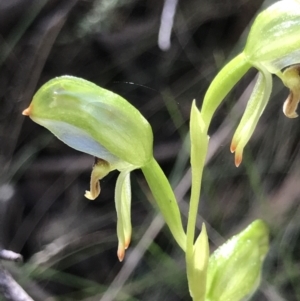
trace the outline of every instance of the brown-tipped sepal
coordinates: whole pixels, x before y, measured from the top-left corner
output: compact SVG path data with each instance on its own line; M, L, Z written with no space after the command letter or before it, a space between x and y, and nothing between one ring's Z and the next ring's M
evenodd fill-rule
M255 129L259 119L262 114L269 99L272 87L272 79L271 75L266 70L262 69L258 76L257 81L253 90L245 111L237 129L236 130L231 143L230 150L233 153L235 153L235 164L237 167L241 164L243 156L243 152L244 148L248 142L252 135Z
M124 260L125 251L128 247L130 243L131 239L132 230L131 219L131 194L130 171L124 171L120 173L120 174L117 180L115 191L115 203L117 214L117 234L119 243L118 244L118 248L117 255L120 261Z
M26 116L30 116L31 112L31 106L28 107L28 108L22 111L22 115Z

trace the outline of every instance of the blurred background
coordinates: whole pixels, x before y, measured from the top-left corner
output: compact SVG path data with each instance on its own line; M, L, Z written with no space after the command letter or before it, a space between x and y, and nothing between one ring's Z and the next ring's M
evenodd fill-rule
M276 1L249 0L66 0L0 0L0 243L0 247L22 253L25 261L24 265L8 264L4 265L35 300L102 300L142 300L190 300L185 272L185 259L159 215L141 172L132 172L132 213L133 235L131 244L122 263L117 260L116 214L114 204L114 187L118 172L111 173L101 182L102 193L94 202L84 199L84 191L89 188L89 180L94 158L67 147L49 132L20 114L29 104L36 90L51 78L67 74L84 78L121 95L138 108L152 125L154 134L154 153L174 187L185 223L188 210L190 186L188 126L191 103L195 98L199 107L210 82L224 64L242 49L252 20L259 11ZM300 193L299 119L286 119L282 112L282 105L289 92L275 77L272 97L245 151L243 163L237 169L229 149L232 136L242 114L252 89L256 74L255 70L250 70L226 99L216 114L210 129L211 141L204 177L198 223L206 222L212 251L255 219L262 218L269 224L271 236L271 247L264 266L262 285L252 300L300 300L300 240L300 215L298 202Z

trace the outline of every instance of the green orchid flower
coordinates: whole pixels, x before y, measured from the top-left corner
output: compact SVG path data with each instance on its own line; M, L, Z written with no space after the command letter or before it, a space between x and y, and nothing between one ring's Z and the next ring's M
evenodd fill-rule
M290 94L284 104L283 109L285 115L290 118L297 117L296 111L300 97L300 79L299 72L300 56L300 0L284 0L276 3L259 14L252 25L244 50L234 58L220 71L211 84L205 96L201 112L205 123L208 128L213 114L221 102L233 87L248 70L252 67L256 68L259 73L257 81L243 116L237 129L233 137L230 149L235 153L235 163L238 167L242 160L243 150L253 133L260 117L269 101L272 88L272 74L277 75L290 90Z
M122 262L131 238L131 220L130 216L131 198L130 171L141 168L162 214L173 236L180 246L185 250L186 242L186 236L182 225L181 216L175 196L166 177L153 156L153 136L151 126L138 110L120 96L83 79L69 76L62 76L49 81L40 88L34 96L30 105L22 114L29 116L32 120L48 129L64 143L77 150L97 157L91 175L90 190L85 193L86 198L93 200L100 194L100 180L113 170L120 171L115 190L115 200L117 215L117 232L119 243L117 255Z

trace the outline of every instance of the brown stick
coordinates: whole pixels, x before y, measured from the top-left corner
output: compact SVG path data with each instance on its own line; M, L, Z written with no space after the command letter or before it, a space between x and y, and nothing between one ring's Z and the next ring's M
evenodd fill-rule
M8 272L4 267L0 262L0 292L7 301L34 301L23 289L13 278L9 272ZM5 260L19 262L23 260L21 255L12 251L2 249L1 251L0 249L0 259Z

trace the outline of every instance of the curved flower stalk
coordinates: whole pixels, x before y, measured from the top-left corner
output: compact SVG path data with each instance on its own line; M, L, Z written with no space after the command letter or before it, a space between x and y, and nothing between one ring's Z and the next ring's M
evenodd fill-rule
M121 97L90 82L79 78L68 76L63 76L51 80L41 87L34 96L30 106L23 113L39 124L45 127L66 144L75 149L96 157L91 176L90 191L86 191L85 196L93 201L100 193L100 180L113 170L119 170L120 174L117 180L115 191L115 201L118 220L117 225L117 232L119 243L117 255L122 262L131 238L131 222L130 211L131 197L130 172L138 168L142 169L159 208L173 236L181 248L185 250L186 239L177 202L169 183L160 167L153 157L153 136L151 126L138 110Z
M242 119L234 135L231 145L231 151L235 153L235 163L238 167L242 160L243 150L250 138L266 105L269 100L272 88L272 74L277 75L290 90L290 94L284 104L283 109L285 115L290 118L294 118L298 116L296 111L300 97L300 78L299 73L300 67L294 64L300 64L300 0L284 0L276 3L259 14L255 20L252 26L243 52L234 58L220 71L211 84L205 96L201 112L207 128L215 111L224 98L245 73L252 67L256 68L259 73L256 84L249 101Z

